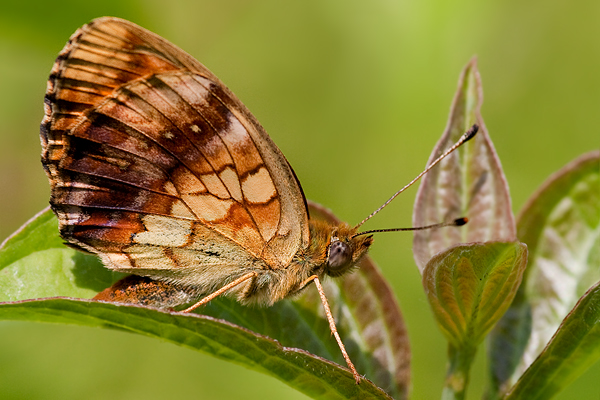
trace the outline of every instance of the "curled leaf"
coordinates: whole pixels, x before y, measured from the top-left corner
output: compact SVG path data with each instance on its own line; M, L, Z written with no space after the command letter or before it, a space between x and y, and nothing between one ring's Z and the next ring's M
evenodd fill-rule
M516 233L508 187L498 158L488 134L480 112L483 99L482 85L475 58L467 64L461 75L445 132L434 148L428 163L434 160L453 144L475 123L479 125L479 132L475 137L450 155L423 177L416 199L413 215L413 226L423 226L451 220L461 217L469 217L467 226L416 231L414 236L413 249L415 260L421 272L433 255L457 243L495 241L516 241Z

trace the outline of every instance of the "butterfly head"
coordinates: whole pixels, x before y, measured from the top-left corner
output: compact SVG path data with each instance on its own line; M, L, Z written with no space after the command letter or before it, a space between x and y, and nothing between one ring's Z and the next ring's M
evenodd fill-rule
M334 229L331 236L327 252L327 264L324 272L328 275L334 277L340 276L347 272L354 267L367 252L373 241L372 235L356 236L356 230L346 225L342 225Z

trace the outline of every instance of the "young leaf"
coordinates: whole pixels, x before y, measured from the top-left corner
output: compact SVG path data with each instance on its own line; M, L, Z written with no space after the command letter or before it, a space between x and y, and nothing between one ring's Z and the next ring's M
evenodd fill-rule
M457 245L434 256L426 266L423 276L423 284L436 320L449 342L449 364L442 399L464 399L469 379L470 368L479 344L509 306L520 283L527 260L527 249L524 244L517 242L488 242Z
M226 324L230 334L222 336L196 331L190 336L188 320L197 317L184 314L165 313L153 310L149 313L131 311L131 306L117 306L109 308L112 319L102 322L107 309L94 302L77 302L75 306L71 300L50 300L31 303L5 303L0 308L21 311L0 311L0 319L23 319L49 321L48 313L52 314L52 321L120 328L161 338L160 327L154 331L147 327L155 324L159 314L171 315L177 320L171 323L184 327L181 331L164 328L172 337L163 338L179 344L200 340L195 337L206 335L207 342L193 348L235 361L277 377L293 387L318 398L344 398L339 393L355 396L382 396L369 381L361 382L358 392L344 379L325 375L331 368L330 364L314 367L323 360L318 359L307 361L308 353L299 360L296 350L275 351L271 340L229 323L207 319L211 329L213 323ZM352 359L359 371L375 381L397 399L406 398L409 381L409 364L410 354L406 332L397 304L387 284L371 261L366 258L358 270L343 280L326 281L325 288L342 338ZM45 211L8 240L0 251L0 301L13 301L46 296L64 296L91 297L119 278L100 264L96 257L79 252L64 246L58 235L56 219L50 211ZM227 299L216 299L200 312L220 317L278 340L285 346L300 347L345 365L344 361L324 319L320 302L308 287L306 294L294 301L283 301L270 308L251 308ZM243 354L230 355L231 339L238 334L242 336L252 334L256 336L253 340L276 354L272 357L257 356L259 361L246 362ZM290 362L308 366L306 370L292 378L281 371ZM311 215L323 218L334 218L325 210L311 203ZM303 381L326 380L307 390ZM98 310L100 320L87 316ZM351 376L347 371L338 367L341 375ZM139 317L130 318L132 312ZM242 352L243 345L237 351Z
M491 335L490 346L491 371L492 379L491 396L505 392L540 353L563 319L581 295L600 278L600 151L594 151L577 159L552 176L532 197L522 211L518 219L518 236L529 246L530 260L524 281L511 307Z
M549 399L573 381L588 368L600 359L600 282L590 288L567 316L544 350L518 381L515 386L505 398L505 400L524 400Z
M499 319L509 306L519 286L527 260L527 246L518 242L489 242L457 245L433 257L426 266L423 276L423 284L434 315L442 331L450 343L456 348L466 347L475 348Z
M479 132L475 137L453 153L423 177L417 194L413 215L413 226L423 226L466 216L470 219L467 226L425 230L415 232L413 246L415 260L421 272L433 255L457 243L495 241L516 241L516 232L512 212L508 187L498 158L488 134L480 112L483 99L482 85L475 58L467 64L461 75L445 132L437 144L429 159L429 164L454 143L476 122L479 126Z

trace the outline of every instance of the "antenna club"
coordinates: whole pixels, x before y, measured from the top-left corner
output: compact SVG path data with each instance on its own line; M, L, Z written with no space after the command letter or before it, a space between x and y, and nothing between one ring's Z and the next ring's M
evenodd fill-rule
M465 138L464 140L465 142L471 139L476 135L479 130L479 126L477 124L473 124L469 130L464 134Z
M454 225L457 226L461 226L465 225L468 221L468 218L466 217L461 217L463 218L459 218L454 221Z
M448 149L436 159L427 166L427 168L418 175L409 183L399 190L382 205L359 223L355 228L356 230L385 207L401 193L412 185L442 160L458 148L467 141L474 137L480 128L477 124L473 124L465 134L461 138L461 139ZM466 221L462 224L466 223Z

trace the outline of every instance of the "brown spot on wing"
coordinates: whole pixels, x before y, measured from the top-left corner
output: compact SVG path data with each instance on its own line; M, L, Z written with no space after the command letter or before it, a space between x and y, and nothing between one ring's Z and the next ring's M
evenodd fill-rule
M131 265L131 259L118 253L136 233L145 231L141 219L147 215L168 216L198 221L211 230L232 240L251 254L263 257L272 267L285 267L300 246L308 242L308 227L302 192L287 162L252 115L218 79L197 61L165 40L129 22L113 18L101 18L85 26L74 34L57 59L50 76L45 102L45 116L40 129L43 149L42 159L52 187L52 207L59 217L63 236L76 245L106 255L105 261Z

